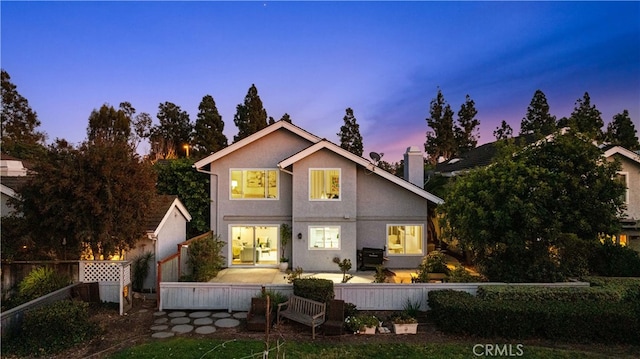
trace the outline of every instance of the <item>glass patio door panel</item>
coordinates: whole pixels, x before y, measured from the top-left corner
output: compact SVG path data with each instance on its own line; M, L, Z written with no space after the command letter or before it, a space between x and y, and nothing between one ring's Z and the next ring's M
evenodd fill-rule
M231 226L232 250L232 265L273 265L277 264L278 254L278 226Z

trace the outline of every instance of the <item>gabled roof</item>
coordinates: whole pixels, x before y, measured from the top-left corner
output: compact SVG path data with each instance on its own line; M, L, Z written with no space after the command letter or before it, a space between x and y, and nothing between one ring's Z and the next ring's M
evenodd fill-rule
M639 155L634 152L623 147L619 146L608 145L603 148L605 158L606 157L610 157L614 155L614 154L618 154L628 158L629 159L638 163L640 163L640 155Z
M150 206L150 211L147 218L146 229L148 233L152 233L157 236L160 230L171 214L173 208L177 208L187 221L190 221L192 218L186 208L176 195L157 195L152 200Z
M8 187L14 191L16 191L30 179L30 177L26 176L1 176L0 178L0 182L4 187Z
M287 121L280 120L253 134L239 141L196 162L193 166L197 169L200 169L209 164L237 150L282 128L286 129L295 134L313 143L318 142L320 138L298 127Z
M395 184L400 186L436 204L441 204L445 202L442 199L407 181L396 176L376 166L366 159L356 155L325 139L322 140L278 163L278 167L283 169L323 149L329 150L355 163L364 167L370 171L390 181Z

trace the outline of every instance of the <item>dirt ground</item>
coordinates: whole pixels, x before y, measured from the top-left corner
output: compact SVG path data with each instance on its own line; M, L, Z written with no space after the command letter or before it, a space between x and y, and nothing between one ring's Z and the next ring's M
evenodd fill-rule
M123 349L144 343L164 340L151 338L151 327L154 321L153 314L156 310L156 302L152 300L143 300L136 299L132 310L127 315L119 316L117 309L100 307L91 309L91 320L97 322L102 329L102 333L91 341L70 349L50 358L55 359L93 359L106 358L110 355ZM429 321L421 317L417 335L405 335L399 336L392 334L323 336L321 329L316 336L315 342L335 343L367 343L396 342L400 341L408 343L467 343L472 345L478 343L514 343L514 341L446 335L438 331ZM527 341L525 345L531 345L580 350L588 352L603 353L615 358L634 357L640 357L640 347L564 344L541 341ZM265 334L247 331L243 321L239 327L226 329L218 328L215 333L207 335L201 335L193 333L179 335L182 337L228 339L242 339L265 340ZM293 322L288 322L278 328L274 328L270 334L270 340L276 340L279 336L288 341L312 341L310 328ZM389 316L391 312L373 312L383 320Z

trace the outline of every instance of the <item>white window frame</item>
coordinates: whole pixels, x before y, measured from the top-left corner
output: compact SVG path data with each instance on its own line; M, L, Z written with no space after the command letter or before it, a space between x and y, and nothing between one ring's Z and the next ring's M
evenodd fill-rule
M229 168L229 181L228 186L229 200L238 201L246 200L253 201L275 200L279 200L280 188L279 178L280 176L278 168ZM232 171L274 171L276 174L276 194L275 198L271 198L267 196L263 198L259 197L255 198L234 198L232 191L233 191L232 184ZM268 193L268 183L264 190ZM266 172L266 177L268 181L268 172ZM246 191L246 188L243 189Z
M388 256L424 256L426 247L425 240L425 233L424 224L416 223L391 223L386 225L385 236L385 240L387 251ZM421 227L421 232L422 238L420 238L421 248L421 253L407 253L406 240L404 242L403 248L403 253L396 253L392 252L392 248L390 248L388 240L389 240L389 231L390 227L406 227L410 226Z
M309 168L308 173L308 197L309 201L342 201L342 177L341 168ZM339 188L338 191L338 198L311 198L312 190L312 171L338 171L338 184Z
M309 225L308 228L308 250L328 250L337 251L341 249L341 225ZM337 247L333 247L329 248L325 247L315 247L312 238L312 231L319 228L325 229L328 228L338 228ZM326 238L325 241L326 244Z

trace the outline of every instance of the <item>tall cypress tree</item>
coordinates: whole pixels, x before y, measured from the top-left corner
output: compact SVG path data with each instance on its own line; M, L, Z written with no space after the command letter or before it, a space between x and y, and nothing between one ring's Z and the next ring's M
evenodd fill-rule
M236 142L255 133L264 128L267 127L267 113L259 96L255 84L252 84L244 100L244 104L237 104L237 111L234 117L234 122L238 129L238 134L234 136L234 142Z
M637 136L636 135L637 131L629 116L628 110L625 109L622 113L616 114L613 118L612 122L607 126L607 131L604 139L614 145L618 145L633 151L640 149L640 144Z
M337 135L339 136L340 140L340 147L346 150L359 156L362 156L363 150L363 140L359 130L359 126L351 108L346 108L346 114L343 118L344 123L342 127L341 125L340 131Z
M433 131L427 131L425 147L425 151L429 156L429 161L434 165L441 156L446 160L451 158L456 152L456 142L453 127L453 112L450 106L446 101L440 89L438 90L437 96L430 103L430 117L426 118L427 124Z
M478 112L475 106L475 102L471 99L469 95L466 95L465 103L462 105L458 113L458 117L457 124L454 129L454 135L456 142L457 154L463 154L476 147L479 137L478 128L480 121L475 117Z
M224 148L228 145L227 138L223 133L224 127L224 123L221 116L218 111L215 101L211 95L205 95L202 100L199 106L199 111L195 125L193 144L195 154L204 155L218 151Z
M575 130L587 135L596 140L601 140L603 137L602 127L605 125L601 117L601 112L597 109L595 105L591 105L589 93L585 92L582 99L577 99L575 108L568 120L568 126Z
M526 116L522 119L521 124L520 135L531 133L537 134L539 136L545 136L553 133L556 129L556 117L551 115L549 112L549 106L545 95L540 89L536 90L528 108Z

